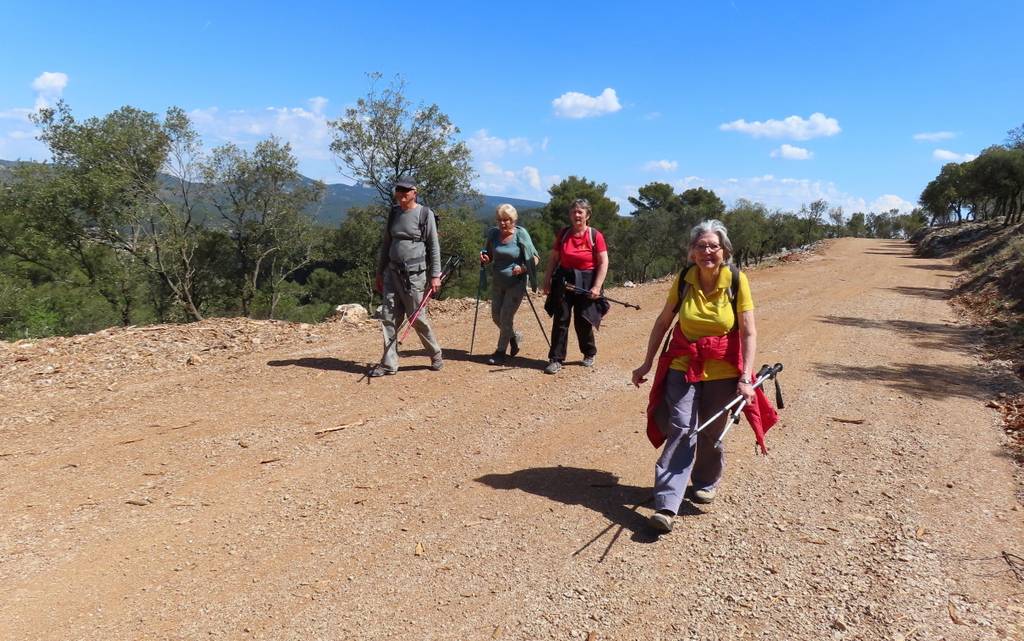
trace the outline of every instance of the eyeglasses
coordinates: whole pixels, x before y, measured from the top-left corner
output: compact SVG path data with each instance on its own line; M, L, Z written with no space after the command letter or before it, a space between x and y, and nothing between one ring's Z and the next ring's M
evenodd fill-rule
M712 244L698 243L695 247L696 250L703 252L710 252L714 253L721 249L721 246L717 244Z

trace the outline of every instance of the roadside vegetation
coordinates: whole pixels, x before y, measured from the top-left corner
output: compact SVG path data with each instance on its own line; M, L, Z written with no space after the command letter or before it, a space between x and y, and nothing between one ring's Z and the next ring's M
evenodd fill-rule
M327 227L316 222L326 186L301 176L289 144L270 137L248 151L229 144L207 150L183 109L171 108L163 116L127 106L101 117L77 120L66 103L42 110L34 117L52 157L45 163L0 164L0 339L12 339L85 333L106 327L194 321L209 317L271 318L310 322L322 321L338 303L358 303L372 310L379 302L373 288L375 259L394 177L407 172L417 175L425 201L438 213L443 255L475 256L488 223L474 215L471 158L458 129L436 105L411 105L400 79L382 87L379 74L371 74L369 93L333 123L330 148L347 178L378 190L379 203L349 209L340 224ZM1000 175L1018 181L1015 193L1000 182L974 183L968 197L963 176L985 176L985 168L956 172L948 164L913 212L849 213L820 199L789 213L742 199L729 208L713 191L697 187L678 194L670 184L654 182L641 187L625 213L607 195L607 185L582 176L570 176L549 188L550 201L542 208L520 212L520 219L544 254L565 222L568 202L586 197L593 205L593 225L604 232L613 258L608 283L644 282L680 268L680 242L694 223L707 218L721 218L729 227L739 266L758 264L768 255L834 237L906 238L927 226L965 220L1020 219L1022 179L1011 171L1021 154L1019 130L1016 143L985 151L970 167L1000 167ZM474 296L477 281L475 264L469 264L444 290L448 297ZM984 197L979 184L999 186L996 195Z

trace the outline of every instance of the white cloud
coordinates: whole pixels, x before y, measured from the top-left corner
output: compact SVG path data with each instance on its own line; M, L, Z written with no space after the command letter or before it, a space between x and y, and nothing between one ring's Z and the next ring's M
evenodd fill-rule
M662 114L656 111L654 112L650 112L644 115L644 120L656 120L661 118Z
M868 208L870 212L887 212L893 209L897 209L905 213L910 211L916 208L914 204L896 195L890 194L884 194L872 202Z
M10 109L0 111L0 120L6 119L30 122L29 115L33 113L33 110L24 108L12 108Z
M50 94L60 94L68 84L69 78L67 74L60 72L44 72L35 79L32 84L32 88L38 92Z
M678 162L673 160L654 160L648 162L643 165L643 170L649 172L672 172L678 170Z
M535 190L541 190L541 177L538 169L531 166L524 166L521 172L524 178L531 187Z
M67 74L60 72L44 72L32 81L32 87L37 93L35 104L35 109L37 110L51 106L52 102L61 96L68 83L69 79Z
M962 154L948 150L942 149L935 149L932 154L934 159L946 162L966 162L977 158L977 155L973 154Z
M782 144L780 148L771 151L770 156L774 158L780 157L785 159L796 160L806 160L813 157L813 153L804 148L794 146L787 144Z
M558 175L543 176L537 167L527 165L517 170L506 169L491 161L485 161L477 167L478 177L474 185L481 193L534 200L547 201L549 197L546 190L561 179Z
M914 134L912 138L916 141L921 141L936 142L951 139L956 137L956 133L948 131L938 131L936 132L925 132Z
M324 112L328 102L326 98L319 96L308 99L306 107L270 107L254 110L222 110L216 107L192 110L188 114L207 145L211 147L230 142L245 148L271 136L275 136L290 144L304 174L314 177L336 179L336 172L329 163L332 157L330 153L331 131L328 125L328 119Z
M576 119L600 116L616 112L622 108L614 89L608 87L598 96L591 96L577 92L568 92L552 101L556 117Z
M761 176L719 179L706 179L691 175L672 184L679 192L699 186L712 190L727 203L732 203L741 198L765 204L771 211L777 209L796 213L802 205L821 199L827 201L830 207L841 206L847 214L858 212L885 212L895 207L905 211L913 210L913 204L895 195L888 194L878 197L871 201L842 191L833 182L816 180L779 177L769 174Z
M34 104L31 108L25 107L12 107L0 109L0 158L11 160L44 160L50 156L47 148L37 140L38 130L30 120L30 116L41 108L50 107L62 94L68 83L68 75L61 72L44 72L33 80L30 86L36 93Z
M720 131L735 131L748 134L756 138L789 138L797 140L807 140L819 137L828 137L840 133L841 129L837 120L826 116L822 113L816 112L807 119L794 115L781 120L773 120L748 122L741 119L720 125Z
M513 153L525 155L533 154L533 145L525 138L515 138L503 139L489 135L487 129L480 129L470 138L466 142L475 157L482 160L487 159L499 159L507 153ZM546 146L546 137L541 147Z

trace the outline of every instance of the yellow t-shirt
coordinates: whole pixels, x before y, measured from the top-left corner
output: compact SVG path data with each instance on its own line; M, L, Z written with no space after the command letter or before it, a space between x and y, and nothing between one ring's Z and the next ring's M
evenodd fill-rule
M716 290L709 296L705 295L699 283L698 268L693 265L684 276L688 285L683 303L680 307L678 317L681 330L690 342L708 336L721 336L727 334L734 324L734 316L728 290L732 282L732 272L728 266L723 265L720 271ZM707 359L703 380L718 380L738 377L739 371L731 364L723 360ZM753 310L754 306L746 274L740 271L736 303L737 313ZM686 371L689 364L689 355L684 355L674 359L670 366L672 369ZM669 292L668 301L674 307L678 300L679 279L677 275Z

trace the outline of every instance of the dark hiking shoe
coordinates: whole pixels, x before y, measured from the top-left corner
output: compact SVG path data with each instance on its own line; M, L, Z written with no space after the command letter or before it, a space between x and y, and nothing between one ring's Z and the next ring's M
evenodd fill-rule
M394 375L397 373L397 370L388 369L381 365L379 365L372 368L367 374L368 377L373 378L385 376Z
M513 334L510 340L510 354L513 358L519 353L520 349L520 344L522 340L522 334L517 332Z
M586 356L582 361L582 366L589 368L593 367L595 356Z
M507 358L504 352L496 351L487 359L487 363L491 365L497 365L506 364Z
M714 501L717 492L715 488L710 488L706 489L695 489L692 493L692 501L695 503L704 504L708 504Z
M668 533L672 531L674 523L674 515L672 512L665 510L660 510L651 515L648 522L651 528L659 532Z
M544 369L544 373L552 375L560 371L562 367L561 363L557 361L550 361Z
M431 357L431 363L429 369L433 371L441 371L444 365L443 357L441 351Z

